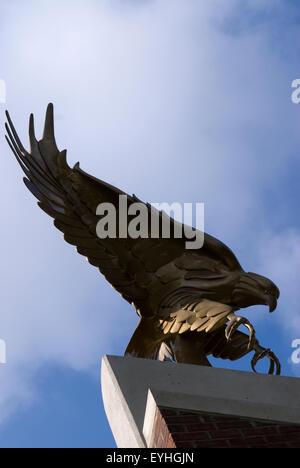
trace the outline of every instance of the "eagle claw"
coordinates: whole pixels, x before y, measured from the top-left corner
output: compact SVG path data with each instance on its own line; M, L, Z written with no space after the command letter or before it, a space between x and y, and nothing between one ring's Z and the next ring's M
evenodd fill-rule
M271 374L280 375L281 371L281 366L280 362L275 354L269 349L267 349L259 347L258 350L256 347L256 350L251 362L251 365L253 372L257 373L255 367L258 361L264 358L264 357L268 357L270 362L268 374ZM275 368L276 365L276 370ZM275 374L274 372L275 369Z
M252 349L253 349L255 342L255 331L252 325L246 318L233 314L229 316L228 317L230 321L225 330L225 336L228 342L229 341L231 340L233 335L240 325L244 325L249 331L249 334L248 351Z

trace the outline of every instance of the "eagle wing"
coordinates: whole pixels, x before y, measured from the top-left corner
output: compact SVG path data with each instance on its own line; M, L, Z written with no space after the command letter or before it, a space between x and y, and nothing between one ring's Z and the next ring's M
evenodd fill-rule
M219 302L203 299L199 293L198 297L191 297L186 301L184 301L186 305L179 307L181 308L175 307L175 311L171 313L171 307L160 307L160 327L165 335L174 334L181 334L190 331L194 331L210 333L215 330L223 326L228 320L228 316L234 309L230 306ZM186 297L182 293L182 300Z
M6 127L8 144L25 174L24 181L27 187L39 201L40 208L53 218L55 227L63 232L65 241L76 246L78 253L84 255L91 264L97 267L114 288L128 301L133 304L141 316L153 316L153 309L165 295L165 291L172 282L172 290L184 280L194 282L199 276L208 278L220 271L242 270L240 264L230 249L212 236L205 234L203 247L198 250L185 250L186 237L175 238L170 229L171 238L129 238L98 238L96 228L99 218L96 213L98 204L108 202L115 206L118 220L119 196L123 195L127 196L127 206L140 201L134 195L130 196L118 189L82 171L77 163L72 169L66 162L66 151L60 151L57 147L54 134L53 104L48 104L43 137L39 142L35 136L33 115L30 116L29 127L30 153L23 147L8 113ZM151 205L144 203L150 220ZM155 295L156 300L151 302ZM175 223L171 218L170 223Z

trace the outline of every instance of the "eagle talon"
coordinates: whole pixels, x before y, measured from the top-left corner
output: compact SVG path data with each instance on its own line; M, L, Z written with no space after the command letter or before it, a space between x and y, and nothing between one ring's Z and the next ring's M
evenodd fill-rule
M253 372L257 373L256 368L255 368L259 360L263 359L264 357L268 357L269 361L270 361L268 374L275 375L280 375L281 371L281 366L280 362L277 357L271 350L272 349L266 349L259 347L260 348L256 348L256 350L251 362L251 365Z
M233 335L240 325L244 325L249 331L249 338L248 347L247 347L249 351L254 348L255 340L255 331L252 325L246 318L232 314L228 316L228 317L230 321L225 330L225 336L228 342L229 341L231 340Z

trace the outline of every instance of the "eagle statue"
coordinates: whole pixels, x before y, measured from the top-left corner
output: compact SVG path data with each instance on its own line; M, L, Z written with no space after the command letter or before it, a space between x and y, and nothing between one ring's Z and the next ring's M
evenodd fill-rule
M23 147L8 112L6 127L8 144L25 174L24 181L27 187L38 200L39 207L54 219L54 226L63 232L65 241L75 246L80 254L86 256L89 263L97 267L107 280L121 295L124 299L133 305L140 319L125 352L129 356L152 359L170 359L177 362L210 366L208 356L225 359L236 360L253 351L251 363L252 369L256 372L257 362L265 356L269 359L269 374L280 374L280 363L275 354L269 349L262 347L257 340L253 326L247 319L237 314L240 309L255 305L268 305L271 313L276 307L279 291L275 284L267 278L254 273L246 273L231 250L219 240L205 233L202 247L198 249L187 249L185 236L179 237L170 232L169 238L162 236L142 236L138 238L124 236L100 238L97 234L98 213L97 208L102 202L114 205L119 216L119 196L126 196L128 207L140 200L84 172L77 163L72 169L66 162L66 152L58 149L55 141L54 128L53 105L49 104L47 110L43 138L39 141L35 138L33 114L29 118L30 153ZM149 231L151 205L145 202L144 206L149 216ZM242 325L248 329L248 334L237 329ZM169 218L172 227L175 223L174 218Z

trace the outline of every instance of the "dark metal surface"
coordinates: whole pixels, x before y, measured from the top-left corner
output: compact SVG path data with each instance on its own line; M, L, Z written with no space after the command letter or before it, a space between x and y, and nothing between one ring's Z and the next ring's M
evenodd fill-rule
M280 363L271 351L260 346L256 338L254 329L247 319L235 314L239 309L258 304L268 305L272 312L276 307L279 291L275 284L265 277L244 271L232 251L220 241L205 233L203 248L196 250L185 250L185 238L130 238L100 239L95 232L99 216L95 215L99 203L110 202L118 209L119 195L127 195L118 189L83 172L77 163L73 169L68 166L66 159L66 151L59 151L55 143L53 115L53 107L50 103L47 110L43 139L38 142L35 136L33 118L31 114L29 125L30 153L25 150L16 132L8 113L6 127L8 143L25 174L24 183L39 201L39 207L54 219L54 225L64 233L64 239L69 243L76 246L78 252L86 257L91 264L95 265L122 297L133 305L141 318L126 350L126 354L147 358L162 359L169 357L179 362L210 365L207 356L211 355L224 359L236 360L251 351L255 352L252 362L253 371L258 360L266 356L270 361L270 373L280 373ZM127 196L128 207L139 200L134 196ZM236 330L241 324L248 328L249 335ZM151 228L150 205L146 204L149 215L149 232Z

